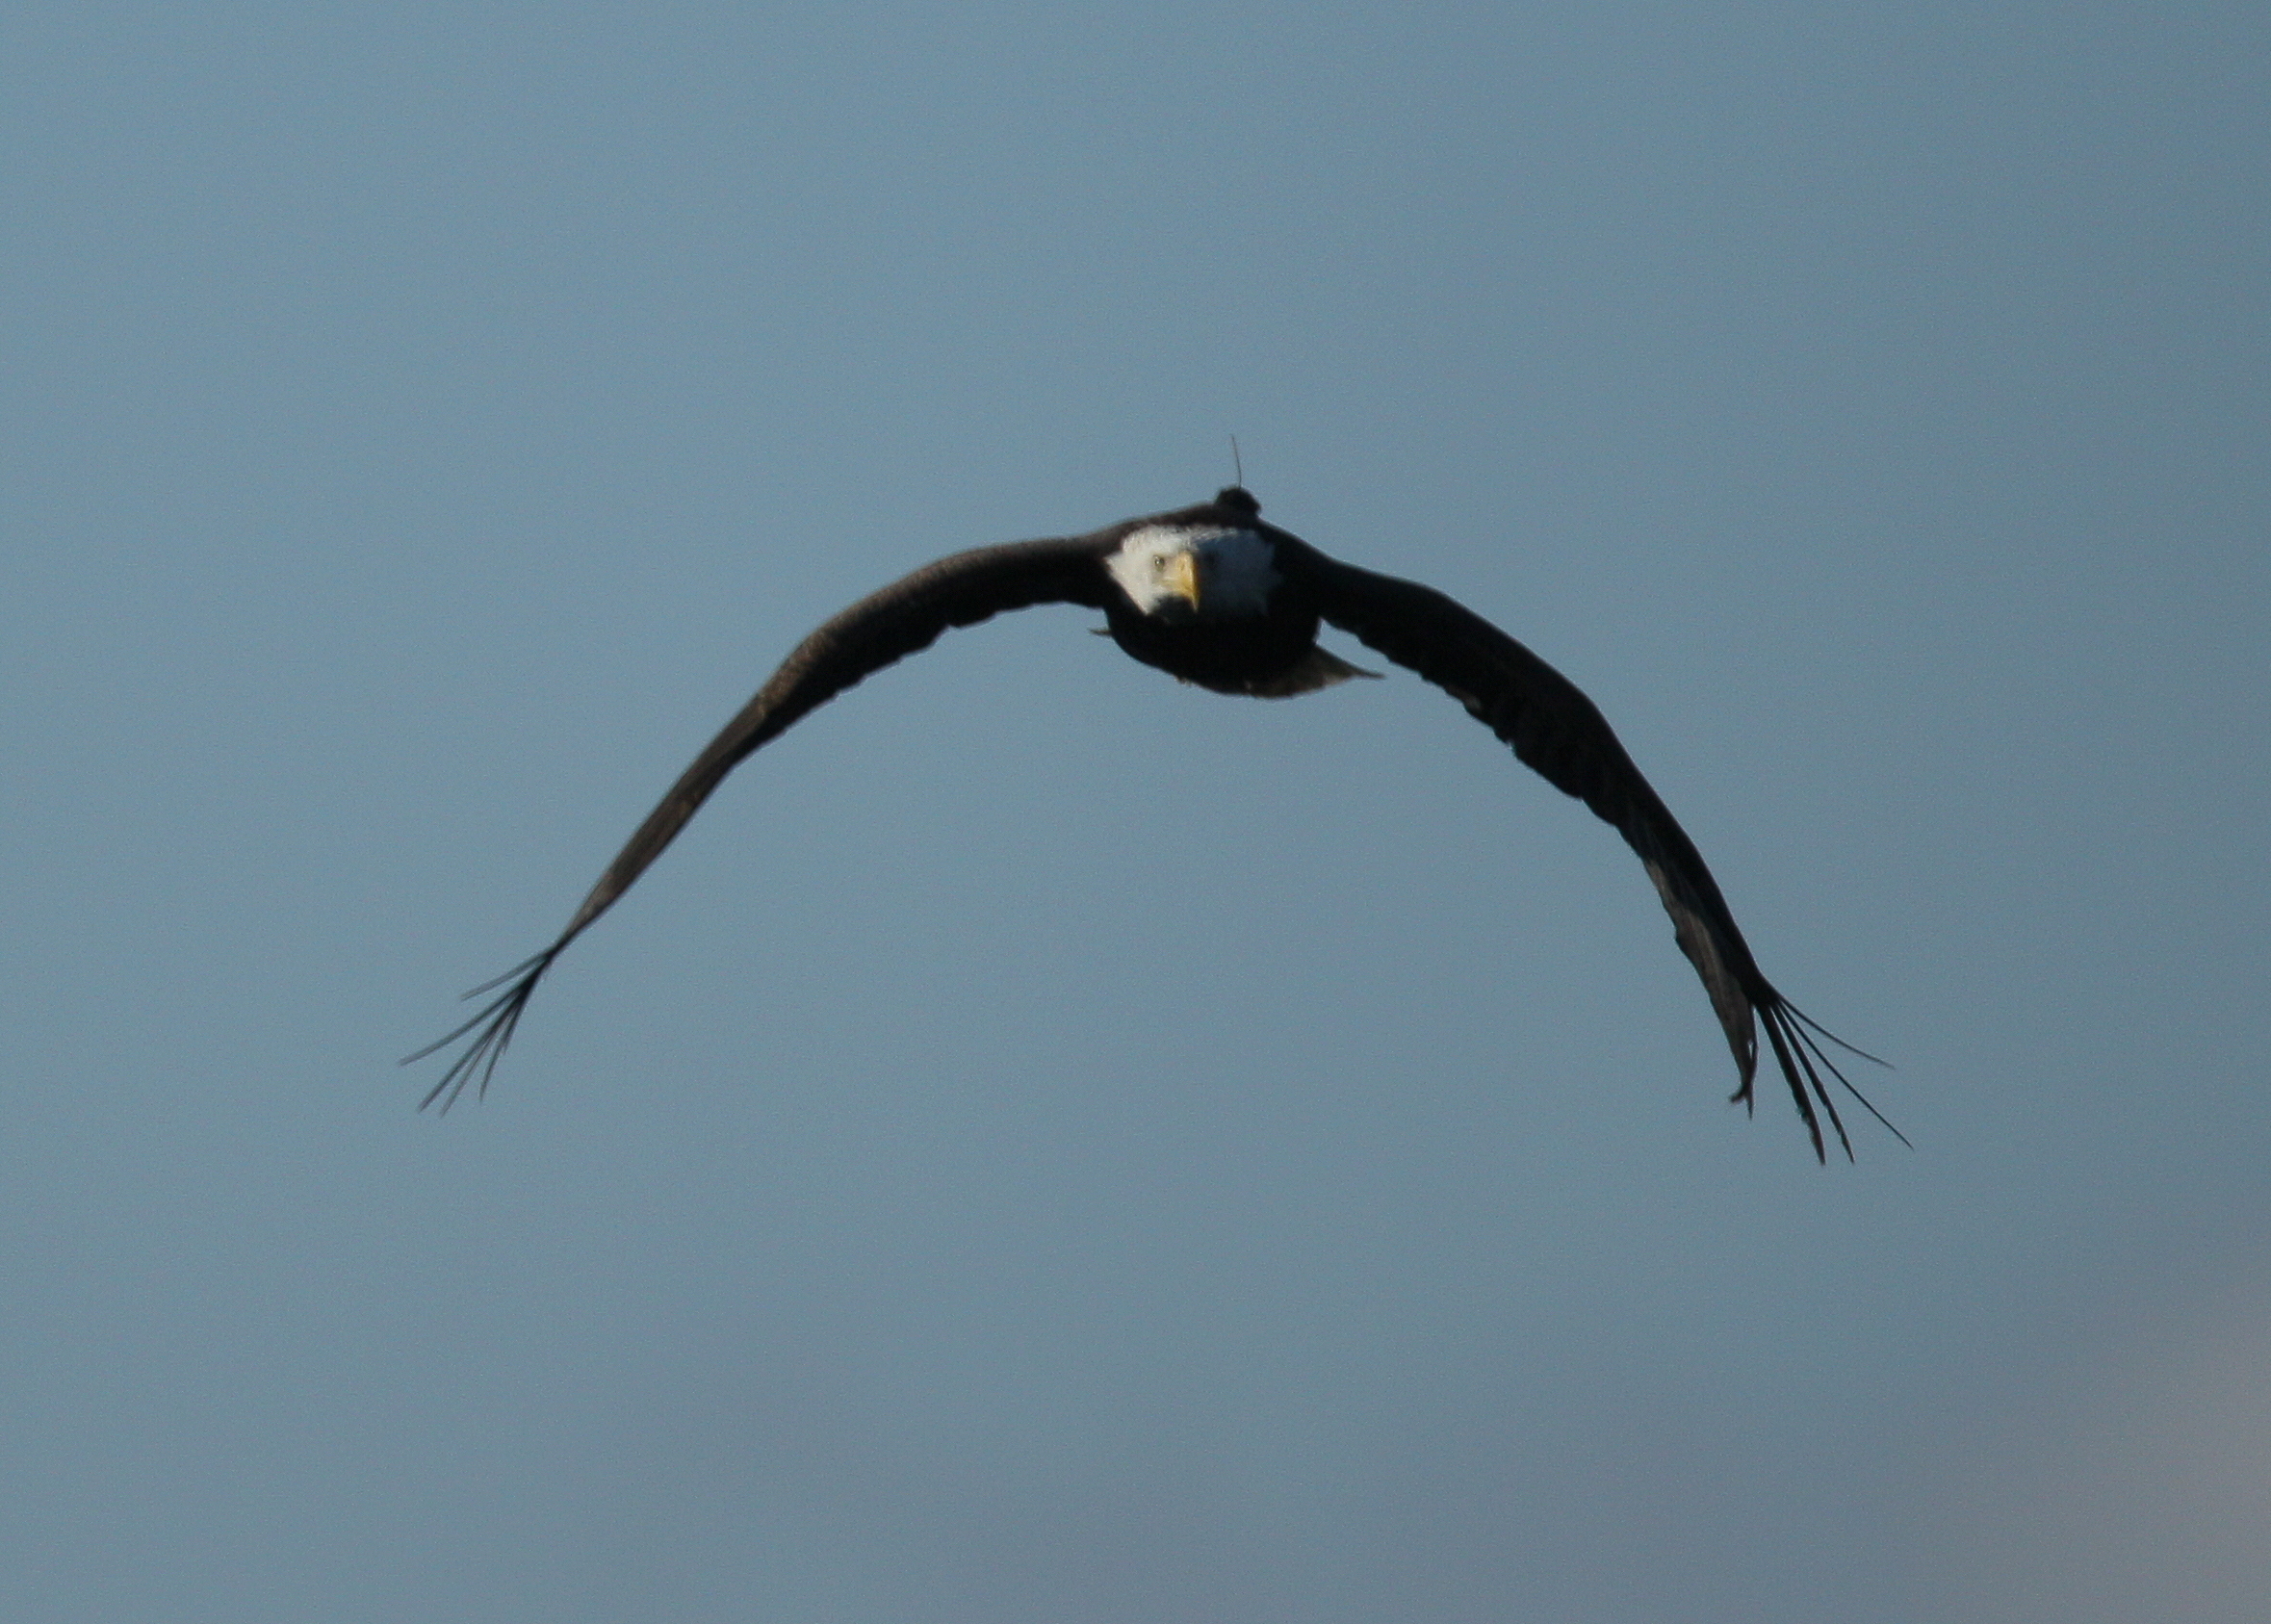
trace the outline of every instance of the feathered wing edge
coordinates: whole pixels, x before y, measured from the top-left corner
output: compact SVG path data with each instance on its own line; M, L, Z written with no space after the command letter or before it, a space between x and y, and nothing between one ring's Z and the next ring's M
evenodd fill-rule
M420 1104L448 1110L470 1085L482 1096L538 983L566 946L620 897L666 847L735 765L813 709L875 672L927 646L949 628L972 625L1002 612L1051 602L1104 607L1103 556L1137 520L1084 536L1018 543L968 552L938 560L843 610L803 640L763 686L697 757L614 859L557 939L541 952L464 995L469 1000L497 993L452 1032L402 1059L411 1065L474 1035Z
M470 1001L508 983L512 985L465 1021L436 1041L402 1058L400 1064L408 1066L443 1050L478 1027L480 1033L420 1101L421 1111L440 1100L445 1113L477 1075L477 1096L485 1096L486 1087L512 1036L539 979L570 939L565 935L550 947L503 974L469 991L463 996Z
M1823 1048L1822 1041L1880 1066L1888 1063L1840 1038L1791 1004L1760 972L1703 860L1644 781L1638 782L1653 811L1639 836L1626 829L1628 842L1641 852L1646 869L1674 926L1676 941L1704 983L1739 1068L1740 1083L1729 1101L1753 1109L1757 1051L1755 1018L1764 1028L1819 1159L1827 1159L1820 1120L1824 1116L1849 1161L1854 1153L1833 1096L1822 1079L1825 1071L1904 1146L1909 1142L1858 1089ZM1686 861L1651 856L1642 840L1678 846Z
M1783 998L1760 971L1701 855L1639 770L1596 707L1577 687L1530 650L1451 598L1429 587L1337 562L1282 531L1273 531L1281 565L1304 582L1325 620L1450 693L1513 749L1518 759L1616 828L1641 859L1674 925L1676 941L1702 979L1728 1042L1742 1080L1731 1099L1751 1108L1758 1049L1755 1018L1764 1028L1819 1160L1826 1161L1823 1117L1849 1160L1853 1150L1824 1072L1904 1143L1908 1143L1830 1058L1821 1042L1884 1065L1819 1025Z

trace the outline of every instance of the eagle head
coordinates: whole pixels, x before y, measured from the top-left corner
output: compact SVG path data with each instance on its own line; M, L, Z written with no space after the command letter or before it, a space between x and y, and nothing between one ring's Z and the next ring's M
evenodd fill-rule
M1275 547L1255 529L1220 526L1184 526L1153 523L1132 529L1106 561L1110 574L1129 602L1144 615L1168 622L1266 615L1271 595L1282 579L1274 566Z

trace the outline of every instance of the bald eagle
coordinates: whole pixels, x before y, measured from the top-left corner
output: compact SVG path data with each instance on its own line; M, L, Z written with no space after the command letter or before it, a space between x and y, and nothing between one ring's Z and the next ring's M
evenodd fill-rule
M1041 604L1071 604L1103 612L1107 633L1133 658L1217 693L1286 698L1370 674L1317 646L1320 623L1329 623L1450 693L1539 774L1617 829L1640 859L1673 922L1676 941L1700 975L1737 1063L1741 1082L1730 1100L1751 1107L1760 1023L1820 1160L1825 1118L1848 1159L1853 1151L1824 1072L1892 1129L1831 1059L1819 1039L1871 1060L1800 1013L1764 977L1699 852L1634 763L1597 709L1578 688L1528 649L1451 599L1425 586L1340 563L1261 518L1256 498L1235 484L1202 504L1115 524L1088 534L977 549L939 559L845 609L808 636L682 775L605 871L557 938L532 958L465 995L497 994L456 1029L404 1060L417 1061L472 1036L421 1104L450 1106L476 1078L483 1095L537 984L561 952L634 883L735 766L805 715L876 671L928 646L945 631Z

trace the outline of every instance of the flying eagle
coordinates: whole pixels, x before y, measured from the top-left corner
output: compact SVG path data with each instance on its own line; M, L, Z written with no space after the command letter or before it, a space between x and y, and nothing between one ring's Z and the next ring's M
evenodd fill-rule
M1823 1072L1892 1128L1830 1059L1818 1038L1871 1059L1801 1014L1763 976L1701 855L1636 766L1595 706L1572 683L1518 642L1438 591L1339 562L1261 518L1258 501L1235 484L1203 504L1112 525L1084 535L982 548L939 559L845 609L809 635L685 771L625 845L555 940L534 957L465 995L498 994L469 1019L404 1064L474 1036L421 1104L450 1106L477 1076L483 1094L537 984L560 953L636 881L734 767L814 709L886 666L928 646L944 631L1040 604L1066 603L1103 612L1107 632L1129 657L1221 694L1286 698L1366 675L1316 644L1320 623L1329 623L1449 692L1541 776L1616 828L1639 857L1674 924L1676 941L1701 976L1741 1074L1732 1101L1751 1107L1760 1021L1819 1159L1826 1159L1820 1122L1824 1115L1849 1159L1853 1151Z

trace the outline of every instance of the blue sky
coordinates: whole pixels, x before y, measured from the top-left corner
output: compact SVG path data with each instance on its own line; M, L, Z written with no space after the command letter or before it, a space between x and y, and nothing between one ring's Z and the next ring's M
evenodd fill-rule
M0 1612L39 1620L1200 1619L2257 1620L2271 1607L2271 1232L2264 648L2271 643L2271 28L2257 7L912 8L18 6L0 24L0 605L11 770L0 781L8 1127L0 1135ZM1263 705L1184 690L1048 610L960 633L825 709L741 769L632 896L560 963L486 1101L435 1119L395 1059L447 1027L453 994L540 946L681 766L812 625L932 555L1188 503L1228 480L1232 433L1268 516L1334 554L1442 587L1529 643L1590 692L1711 861L1768 973L1822 1021L1896 1063L1868 1080L1915 1150L1864 1124L1857 1165L1818 1169L1782 1100L1744 1121L1711 1012L1629 851L1414 678Z

